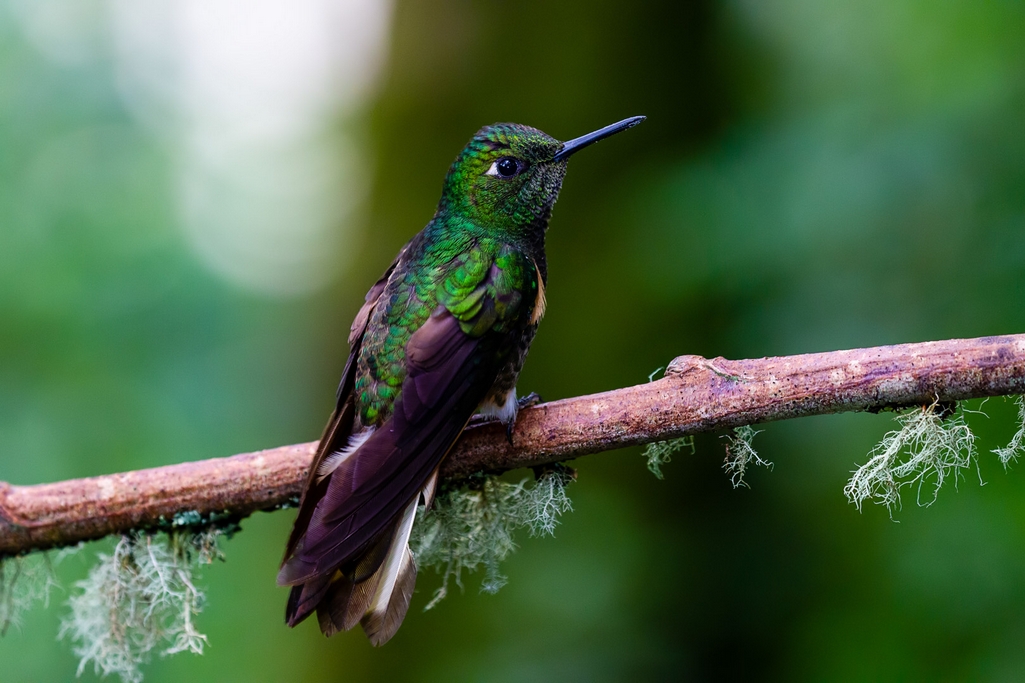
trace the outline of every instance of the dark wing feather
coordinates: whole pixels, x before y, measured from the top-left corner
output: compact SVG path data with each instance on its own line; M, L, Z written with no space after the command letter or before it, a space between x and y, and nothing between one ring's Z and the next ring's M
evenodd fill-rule
M328 480L317 481L316 473L323 459L346 445L351 434L354 416L354 404L350 400L355 378L356 361L370 316L405 251L404 248L382 276L368 292L363 305L357 314L350 329L349 342L350 352L339 383L336 396L336 406L324 430L304 486L298 514L287 542L282 566L293 556L308 526L317 505L326 492Z
M390 528L397 516L419 492L454 443L471 415L486 395L499 368L504 335L469 336L462 330L459 320L441 306L411 338L407 346L408 373L390 418L348 459L334 472L311 520L302 546L286 565L288 583L298 583L328 574L358 557Z

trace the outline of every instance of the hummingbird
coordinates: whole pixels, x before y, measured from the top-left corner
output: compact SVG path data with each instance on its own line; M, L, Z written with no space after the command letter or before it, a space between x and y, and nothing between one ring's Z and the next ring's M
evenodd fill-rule
M348 340L350 351L337 391L336 403L311 465L277 579L279 585L290 586L285 622L292 628L316 611L321 631L328 636L361 624L372 645L382 645L396 633L408 609L416 578L416 563L408 544L418 505L430 507L437 487L439 466L474 414L504 423L510 443L519 408L515 383L546 307L547 267L544 236L571 156L583 148L640 123L645 117L634 116L564 143L525 124L500 123L480 128L449 168L434 218L402 248L382 277L371 287L352 324Z

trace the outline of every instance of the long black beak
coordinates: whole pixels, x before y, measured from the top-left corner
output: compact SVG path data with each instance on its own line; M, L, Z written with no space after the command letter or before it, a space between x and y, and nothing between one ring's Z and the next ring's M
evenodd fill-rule
M590 133L563 143L563 147L554 157L553 161L562 161L581 149L610 136L633 127L645 120L646 116L633 116Z

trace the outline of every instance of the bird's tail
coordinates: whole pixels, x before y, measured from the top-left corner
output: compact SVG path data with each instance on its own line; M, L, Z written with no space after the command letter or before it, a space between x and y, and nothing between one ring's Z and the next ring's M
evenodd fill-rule
M378 647L388 641L399 628L407 612L415 584L417 569L408 544L418 504L422 501L430 505L437 474L436 472L423 491L407 505L393 527L389 530L347 569L339 569L329 576L313 578L292 588L286 608L286 621L289 626L295 626L316 611L321 631L327 636L352 628L359 622L372 644Z

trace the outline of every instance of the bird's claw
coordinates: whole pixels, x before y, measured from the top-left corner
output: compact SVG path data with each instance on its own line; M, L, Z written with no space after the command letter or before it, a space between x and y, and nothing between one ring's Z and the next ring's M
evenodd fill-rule
M542 402L542 398L535 392L531 392L517 400L517 411L535 406ZM474 414L467 423L466 427L469 428L491 423L499 420L494 415ZM506 437L509 444L514 446L513 439L513 433L516 419L514 418L505 424Z
M517 411L532 407L542 402L540 395L535 392L531 392L517 400ZM516 419L515 417L506 424L506 435L508 443L513 447L513 432Z
M518 409L522 410L523 409L535 406L542 402L541 396L535 392L532 392L522 397L517 400Z

